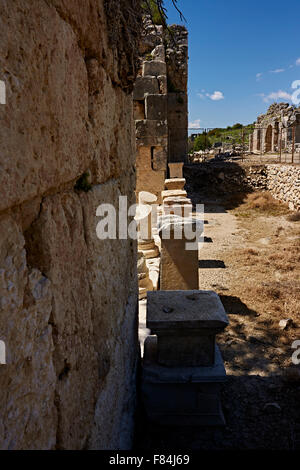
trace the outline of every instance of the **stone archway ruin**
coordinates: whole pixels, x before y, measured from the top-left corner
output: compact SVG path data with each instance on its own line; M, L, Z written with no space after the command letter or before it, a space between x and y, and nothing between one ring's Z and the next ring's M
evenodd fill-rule
M265 153L273 151L272 150L272 140L273 130L272 125L269 125L266 130L265 137L265 142L264 149Z

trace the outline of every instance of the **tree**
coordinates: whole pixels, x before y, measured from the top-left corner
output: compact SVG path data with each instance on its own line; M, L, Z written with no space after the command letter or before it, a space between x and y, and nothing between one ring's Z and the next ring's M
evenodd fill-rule
M211 148L212 145L210 140L206 133L205 133L198 135L199 136L195 139L194 144L193 151L198 151L202 150L203 151L207 149Z
M167 11L164 5L164 0L143 0L142 4L142 8L146 11L146 13L150 15L154 24L159 25L163 25L166 29L167 27ZM180 16L181 20L185 20L184 16L180 10L177 5L177 0L171 0L173 5L178 12Z

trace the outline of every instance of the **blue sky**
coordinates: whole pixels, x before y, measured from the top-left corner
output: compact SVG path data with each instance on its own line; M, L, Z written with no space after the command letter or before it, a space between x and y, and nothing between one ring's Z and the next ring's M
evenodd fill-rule
M288 101L294 90L290 87L294 80L300 80L300 0L291 0L284 2L277 0L253 0L249 1L231 0L178 0L178 4L187 19L186 25L189 32L189 124L199 127L224 127L239 122L243 124L254 122L259 114L264 113L273 101ZM171 0L164 0L168 11L168 24L181 23L179 15L171 4Z

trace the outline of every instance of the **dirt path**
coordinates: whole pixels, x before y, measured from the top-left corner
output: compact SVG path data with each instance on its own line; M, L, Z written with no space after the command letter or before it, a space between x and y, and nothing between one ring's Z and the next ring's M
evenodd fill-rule
M228 210L221 202L201 199L205 204L205 241L199 252L199 288L215 290L220 296L231 324L217 340L223 355L228 379L222 390L222 403L227 425L224 429L200 428L171 428L154 429L144 420L142 424L143 430L138 443L138 448L149 449L181 449L185 450L214 449L300 449L300 398L299 369L291 364L292 341L300 338L299 322L300 304L300 265L299 261L300 247L300 222L294 223L287 222L286 209L278 208L265 212L251 210L244 203L236 203ZM292 321L291 326L283 330L279 326L279 321L288 318Z
M205 241L200 245L199 256L199 289L205 289L216 290L217 287L220 290L228 288L231 276L231 266L225 266L223 258L225 251L241 244L242 238L239 232L235 215L225 210L224 207L208 200L204 205L205 209L205 220L204 231Z

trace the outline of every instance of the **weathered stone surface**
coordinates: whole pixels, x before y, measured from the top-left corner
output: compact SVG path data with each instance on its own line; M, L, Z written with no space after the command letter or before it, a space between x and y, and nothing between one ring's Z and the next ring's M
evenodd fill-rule
M143 64L143 77L152 76L153 76L157 77L162 75L166 75L167 71L166 63L163 61L154 60L152 61L145 61Z
M183 190L184 186L185 186L186 180L183 178L173 178L169 179L166 179L165 182L165 189L168 190Z
M7 366L1 366L1 389L7 392L0 397L0 444L3 449L119 449L130 448L132 440L137 351L137 301L136 244L131 240L98 240L96 210L100 202L111 203L117 208L119 195L127 195L129 205L135 202L134 133L132 91L136 51L132 50L138 38L131 37L131 32L119 24L121 7L125 21L132 6L132 0L122 0L118 3L113 21L105 12L103 0L72 1L60 0L23 2L17 0L2 7L0 38L0 63L7 89L7 104L0 107L1 172L0 181L3 194L0 204L0 290L1 294L0 337L7 343ZM88 184L74 188L76 182L84 173L88 174ZM112 41L110 27L116 33Z
M163 44L156 46L153 50L151 54L154 59L159 61L164 62L166 61L165 48Z
M143 139L144 145L153 145L158 145L160 141L159 139L167 136L168 131L167 129L167 125L165 121L151 120L144 120L140 121L136 121L136 139Z
M166 94L168 93L167 82L167 76L163 75L161 75L157 77L159 85L159 90L161 94Z
M184 197L184 199L187 195L187 192L184 190L179 190L175 189L177 190L166 190L162 191L162 196L163 200L166 198L168 198L173 197L171 198L180 197Z
M159 93L159 86L157 78L153 76L148 76L150 77L137 77L137 79L135 83L133 94L133 99L136 100L144 100L146 94L154 94Z
M228 320L223 306L217 294L209 291L175 291L177 292L160 291L155 295L148 295L147 310L147 327L151 329L152 333L158 335L158 342L157 359L158 363L170 367L179 367L188 366L193 367L214 365L215 361L215 338L216 334L222 331L228 324Z
M0 125L1 159L0 186L5 189L0 202L0 211L30 199L58 185L76 178L88 165L91 158L87 150L89 143L87 127L88 117L88 79L84 59L77 43L77 38L70 25L61 19L54 8L38 1L28 4L19 0L2 7L3 23L1 27L0 47L1 67L9 71L5 78L7 93L7 105L0 107ZM41 17L47 26L46 30L41 25ZM22 47L21 62L19 48L15 45ZM72 122L72 132L69 131Z
M186 250L186 239L177 240L173 238L174 239L162 239L161 254L161 289L166 290L183 290L198 289L198 251Z
M177 163L173 162L168 164L170 176L171 180L173 178L183 178L183 167L184 163L182 161Z
M206 367L165 367L157 363L157 338L149 335L146 339L142 371L142 399L149 420L163 426L223 426L225 422L220 403L220 386L226 379L226 374L220 352L217 347L215 355L216 359L214 365Z
M145 191L141 191L139 194L139 204L147 204L152 205L157 203L157 195L156 197L153 193Z
M152 155L152 166L153 170L157 171L161 170L166 171L167 161L167 152L166 147L159 146L155 146L152 150L153 154Z
M170 330L170 329L177 330L179 334L182 329L189 329L193 330L198 329L224 329L228 324L228 319L224 308L219 296L213 291L200 291L196 290L188 291L174 291L172 292L163 290L156 293L149 293L148 297L147 314L147 326L154 331L165 329Z
M157 120L159 121L167 119L167 99L166 95L162 95L158 94L156 95L152 95L148 94L145 99L146 119L153 120Z
M52 308L52 290L50 280L38 270L27 267L26 260L25 241L19 226L10 216L2 216L0 223L1 248L0 255L0 337L6 343L6 365L0 366L0 388L7 393L1 393L0 400L0 412L1 416L0 431L0 449L54 449L56 442L57 414L55 403L55 390L56 376L53 363L53 333L50 319Z

